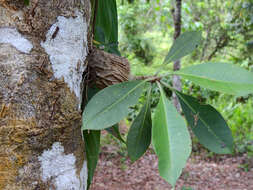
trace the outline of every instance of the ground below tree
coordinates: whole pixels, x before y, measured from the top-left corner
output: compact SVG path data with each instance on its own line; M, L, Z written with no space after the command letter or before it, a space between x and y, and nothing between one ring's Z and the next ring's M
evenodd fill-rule
M130 159L120 155L118 151L119 148L112 145L102 146L100 157L94 178L93 184L90 190L169 190L172 188L159 176L158 169L158 161L156 155L150 150L139 160L132 164ZM247 167L249 168L242 167L248 161L245 155L230 157L232 156L217 156L207 157L206 154L198 154L196 155L192 155L187 164L180 178L177 183L176 190L181 190L183 186L186 190L190 187L195 190L253 190L253 168Z

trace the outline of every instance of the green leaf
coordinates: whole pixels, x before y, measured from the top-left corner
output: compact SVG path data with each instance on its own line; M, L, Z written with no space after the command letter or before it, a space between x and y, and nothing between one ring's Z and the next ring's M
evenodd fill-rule
M146 151L148 148L151 142L151 131L152 127L151 112L150 107L151 95L151 88L150 88L146 102L142 109L133 122L129 131L127 138L127 146L128 154L131 160L134 161L138 160Z
M91 131L85 130L83 133L84 140L86 153L87 163L88 171L87 186L87 190L88 190L93 178L97 163L99 155L100 143L100 131L95 131L89 130ZM99 90L94 88L90 88L90 86L87 90L87 94L84 95L88 97L83 98L82 107L82 111L85 106L86 106L86 102L92 98Z
M27 7L29 4L29 0L24 0L24 3Z
M106 131L115 137L123 143L125 144L126 143L122 137L119 130L119 126L120 125L116 124L115 125L111 127L106 129Z
M176 61L185 56L189 54L194 50L195 50L197 46L201 43L201 32L197 31L190 31L182 34L176 39L171 48L164 61L164 63L169 63L173 61Z
M161 96L158 105L155 112L153 120L152 135L152 143L159 160L159 171L161 176L168 182L173 186L175 186L176 182L182 171L191 152L191 142L190 135L185 122L183 118L179 115L177 111L172 104L166 97L161 86L159 85Z
M103 1L105 0L99 1L98 2L98 8L96 17L95 30L95 40L101 43L105 47L105 51L116 54L120 56L120 53L118 49L118 24L117 11L116 0L109 0Z
M231 94L239 96L243 96L253 92L253 73L235 65L223 63L205 63L188 67L175 72L174 73L181 76L186 79L190 80L195 83L205 88L207 88L225 93Z
M84 137L86 155L87 161L88 173L87 186L87 190L88 190L93 178L97 163L99 155L100 145L100 131L95 131L89 130L91 131L86 130L82 132Z
M202 105L194 98L176 91L176 94L179 99L181 105L187 121L191 128L194 133L199 140L200 143L210 150L216 153L223 154L227 154L232 152L233 148L233 138L230 130L226 122L218 111L210 105Z
M111 127L106 129L108 133L109 133L118 139L122 142L125 143L124 139L122 138L120 133L119 130L119 126L120 125L116 124L115 125ZM100 89L98 89L94 87L93 88L89 87L87 90L87 99L90 100L95 94L99 92Z
M118 84L110 86L98 92L88 103L84 110L82 119L83 121L82 130L87 129L98 130L107 128L117 123L125 117L129 112L129 106L135 105L138 101L138 99L141 94L143 89L146 82L141 80L137 80L135 81L125 82Z
M85 107L88 102L95 94L99 92L100 89L99 89L95 87L87 87L87 89L84 89L83 98L82 96L81 110L84 110Z

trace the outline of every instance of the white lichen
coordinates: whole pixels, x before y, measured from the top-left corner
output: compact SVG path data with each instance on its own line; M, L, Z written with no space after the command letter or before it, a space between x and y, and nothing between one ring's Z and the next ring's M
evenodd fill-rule
M66 18L62 16L59 16L56 23L52 25L46 35L46 41L41 43L41 45L49 55L55 77L59 79L63 77L65 82L67 83L69 87L75 94L79 100L79 105L81 101L81 89L82 75L86 67L84 64L87 54L88 49L87 44L87 29L88 25L80 12L76 12L76 18Z
M41 168L42 178L43 182L50 182L51 185L57 190L86 190L87 173L87 169L86 162L84 162L84 164L79 176L77 176L76 171L77 170L75 165L76 159L74 155L72 154L64 154L64 148L59 142L55 142L52 146L52 148L53 149L44 151L42 155L38 158L41 164Z
M0 43L5 43L10 44L15 47L15 48L21 52L25 53L29 53L33 47L33 46L30 41L25 38L14 28L2 27L4 28L0 28Z
M87 163L88 162L84 161L83 166L81 170L80 174L81 188L79 189L83 189L86 190L87 186L87 181L88 177L87 173L88 175Z

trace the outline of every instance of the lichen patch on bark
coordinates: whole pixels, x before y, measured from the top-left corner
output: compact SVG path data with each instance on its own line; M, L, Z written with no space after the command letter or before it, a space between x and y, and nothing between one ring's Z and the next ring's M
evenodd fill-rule
M5 28L0 28L0 43L6 43L10 44L16 48L18 50L24 53L29 53L33 47L33 45L26 39L14 28L13 28L3 27Z
M84 190L86 189L86 185L82 184L84 182L79 178L85 178L87 177L83 176L78 177L76 174L76 170L77 170L75 165L76 159L74 155L72 154L64 154L64 148L59 142L55 142L52 146L52 149L48 150L45 150L42 155L38 158L41 164L42 180L47 183L49 180L51 185L54 186L55 190ZM87 173L87 171L80 171L83 173ZM84 166L82 170L85 170L85 166Z
M65 82L67 83L69 87L75 94L78 99L81 103L81 89L82 75L86 67L84 62L88 53L87 46L87 24L81 13L77 11L75 18L66 18L62 16L59 16L56 23L52 25L46 35L46 42L41 41L41 45L49 55L55 78L59 79L63 77Z
M81 185L80 189L82 190L86 190L87 186L87 181L88 177L87 173L88 175L87 161L84 161L83 164L83 166L80 172L80 177Z

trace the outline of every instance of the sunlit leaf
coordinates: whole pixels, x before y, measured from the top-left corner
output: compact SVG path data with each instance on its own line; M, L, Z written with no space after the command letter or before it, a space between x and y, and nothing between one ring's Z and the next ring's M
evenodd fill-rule
M181 76L186 79L190 80L195 83L205 88L209 88L209 89L218 91L230 94L241 96L246 95L253 92L253 73L235 65L223 63L206 63L187 67L174 73Z
M117 123L125 117L126 117L129 112L129 106L135 105L138 101L139 97L141 94L146 81L137 80L135 81L125 82L118 84L110 86L98 92L88 103L83 113L83 118L82 116L83 122L82 129L91 129L96 130L108 128Z
M210 105L202 105L194 98L176 91L176 94L179 99L181 105L186 118L194 133L199 140L200 143L210 150L216 153L224 154L231 153L233 149L233 140L231 132L226 122L218 111Z
M152 133L152 143L159 160L159 171L161 176L168 182L173 186L175 186L176 182L180 175L182 171L191 152L191 142L190 135L184 120L172 104L166 97L165 93L164 93L162 88L159 84L161 95L160 100L156 109L153 120Z
M152 126L151 115L150 105L151 97L151 88L150 88L146 102L142 109L133 122L129 131L127 138L127 146L128 154L132 161L136 161L138 159L145 153L151 142L151 130Z
M168 63L174 61L176 61L185 56L189 54L194 50L195 50L197 46L201 43L201 32L197 31L190 31L182 34L176 39L171 48L169 52L164 61L164 63Z

